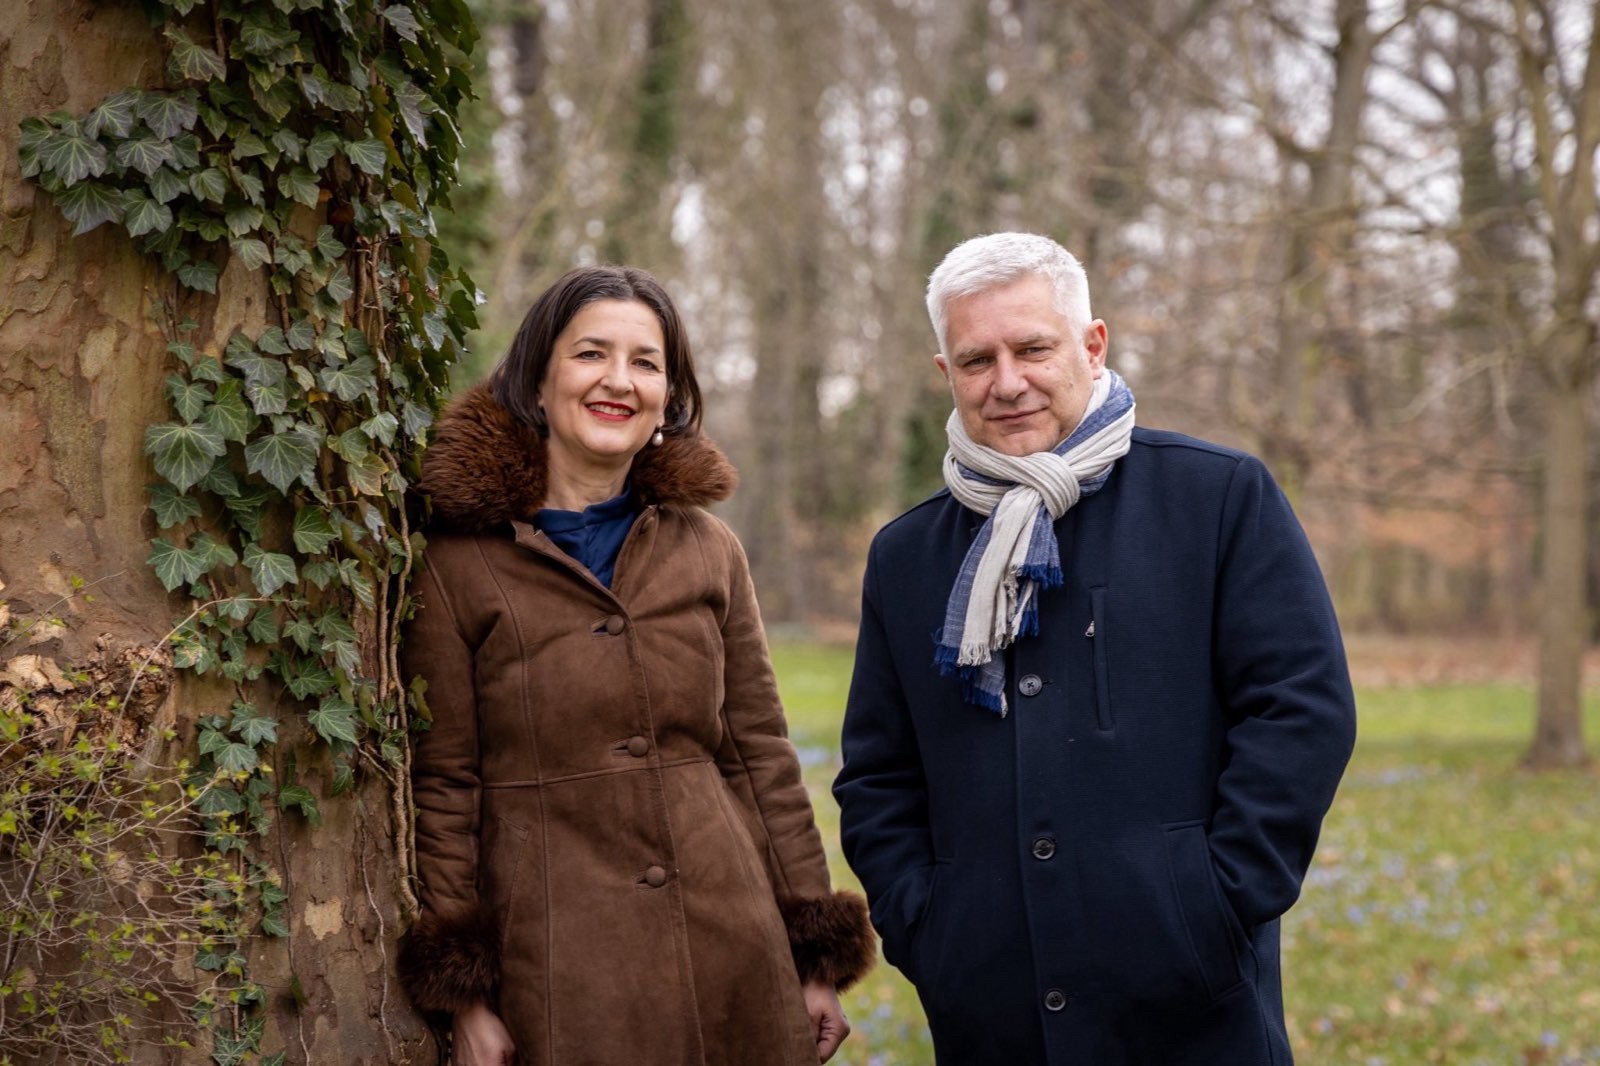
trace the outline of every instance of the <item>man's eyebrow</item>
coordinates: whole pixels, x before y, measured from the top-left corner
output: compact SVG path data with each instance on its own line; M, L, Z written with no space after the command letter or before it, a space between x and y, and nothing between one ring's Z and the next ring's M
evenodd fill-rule
M1058 339L1054 334L1043 332L1036 332L1027 336L1012 341L1010 345L1014 348L1028 347L1043 342L1055 343Z
M970 358L987 353L989 349L984 346L975 346L959 350L954 354L953 359L956 362L962 362Z

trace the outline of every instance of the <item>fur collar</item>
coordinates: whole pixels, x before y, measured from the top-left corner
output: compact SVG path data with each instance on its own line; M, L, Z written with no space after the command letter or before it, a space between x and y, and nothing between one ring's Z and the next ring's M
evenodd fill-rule
M477 384L452 401L441 418L434 441L425 451L419 489L431 497L434 525L469 532L488 532L513 521L527 521L544 503L547 490L546 445L536 429L520 422L496 402L486 384ZM646 505L704 506L730 497L737 483L737 472L714 443L700 435L668 438L660 447L647 446L635 459L630 476L634 490Z

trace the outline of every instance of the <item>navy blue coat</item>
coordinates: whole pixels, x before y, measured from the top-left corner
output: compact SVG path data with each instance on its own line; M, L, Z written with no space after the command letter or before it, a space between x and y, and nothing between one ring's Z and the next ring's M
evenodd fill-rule
M1353 746L1356 713L1340 636L1323 579L1299 523L1263 465L1250 456L1179 435L1139 429L1105 487L1056 522L1066 583L1040 599L1040 634L1018 640L1006 653L1007 717L964 703L959 683L934 667L934 643L956 573L982 519L943 491L886 526L874 540L865 577L861 628L842 741L844 766L836 782L846 857L866 888L886 957L913 981L926 1009L939 1063L1074 1066L1289 1066L1279 966L1279 917L1296 901L1319 830Z

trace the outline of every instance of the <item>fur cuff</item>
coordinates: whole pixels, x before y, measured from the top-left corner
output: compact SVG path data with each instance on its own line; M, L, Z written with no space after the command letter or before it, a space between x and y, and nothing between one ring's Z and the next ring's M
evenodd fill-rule
M397 966L400 982L417 1010L424 1012L438 1011L452 1013L479 1002L496 1003L500 976L499 928L486 914L477 912L449 918L427 912L400 942Z
M866 902L858 893L836 892L829 896L809 899L789 898L780 900L780 909L787 929L794 958L802 982L821 981L843 991L867 973L876 961L876 936L870 923Z

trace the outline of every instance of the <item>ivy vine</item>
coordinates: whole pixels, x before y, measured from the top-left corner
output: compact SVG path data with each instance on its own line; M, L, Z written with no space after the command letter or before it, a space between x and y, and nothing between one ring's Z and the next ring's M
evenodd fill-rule
M225 1066L260 1054L262 990L247 976L243 935L287 936L283 882L258 842L282 811L320 825L317 794L276 750L281 723L269 709L292 696L330 758L332 794L348 791L364 771L388 780L404 869L409 867L408 729L427 713L421 690L406 691L398 670L397 633L410 608L409 581L422 545L404 506L415 457L476 314L477 290L439 245L433 221L456 177L459 110L471 94L469 53L477 34L464 0L142 0L166 54L165 86L115 91L84 116L61 112L22 121L19 163L81 235L102 225L120 226L164 272L157 319L168 340L170 419L147 428L143 445L159 478L148 490L157 527L148 562L165 588L188 597L190 610L169 636L173 666L232 683L231 706L202 718L181 788L204 834L206 885L193 905L212 917L197 946L196 967L230 979L191 1008L196 1022L212 1027L214 1060ZM269 325L255 336L237 333L215 348L197 343L199 308L233 274L265 275L273 301ZM0 973L0 997L18 982Z

